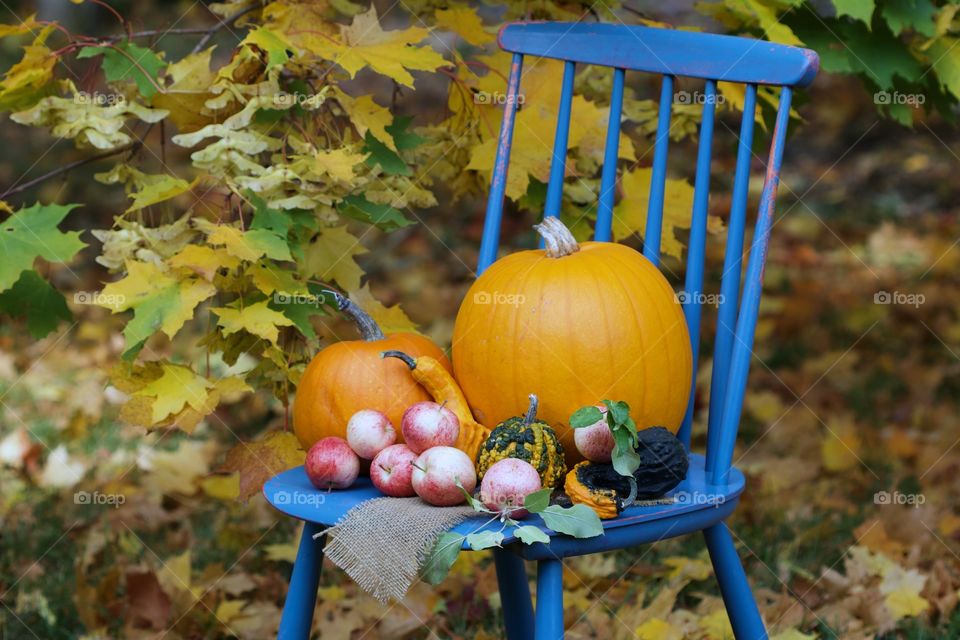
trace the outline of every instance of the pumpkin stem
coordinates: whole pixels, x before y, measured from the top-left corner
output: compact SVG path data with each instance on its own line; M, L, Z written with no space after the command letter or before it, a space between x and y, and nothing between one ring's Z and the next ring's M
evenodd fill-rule
M534 394L529 394L529 407L524 419L524 425L529 426L535 422L538 408L538 397Z
M413 357L401 351L393 350L388 350L381 352L381 358L392 357L400 359L407 365L410 370L416 370L416 362Z
M567 227L562 223L558 217L545 217L541 223L533 227L543 238L545 245L547 258L560 258L577 252L580 248L574 237Z
M355 303L339 292L331 290L323 290L323 293L329 294L334 298L338 310L342 312L351 318L358 329L364 341L373 341L385 339L385 335L375 320Z

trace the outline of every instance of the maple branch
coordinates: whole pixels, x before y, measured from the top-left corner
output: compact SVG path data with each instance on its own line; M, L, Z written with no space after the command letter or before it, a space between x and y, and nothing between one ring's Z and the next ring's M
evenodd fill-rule
M134 151L142 145L142 142L135 141L120 147L89 157L69 163L22 184L12 186L0 195L0 199L5 199L7 196L19 193L45 181L70 171L78 167L109 157L129 151Z
M252 5L222 20L218 19L219 23L208 30L205 36L201 38L191 51L191 54L200 52L212 38L221 30L234 22L241 17L262 7L259 2L254 2Z

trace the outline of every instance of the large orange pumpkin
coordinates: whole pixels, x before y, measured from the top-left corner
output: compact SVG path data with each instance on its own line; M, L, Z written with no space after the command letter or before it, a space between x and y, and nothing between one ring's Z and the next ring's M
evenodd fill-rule
M450 363L440 348L427 338L413 333L394 333L385 336L374 320L354 303L336 293L338 308L353 319L361 333L362 340L336 342L321 350L311 361L298 385L294 405L294 431L303 447L308 448L321 438L329 436L345 437L346 425L351 415L362 409L374 409L384 412L396 428L399 442L403 441L400 426L401 415L411 404L432 399L428 392L411 377L406 365L396 358L381 359L381 351L398 350L416 357L431 356L450 372Z
M692 356L687 324L672 287L650 261L628 246L604 242L578 243L557 218L549 218L535 228L544 237L546 249L522 251L502 258L476 279L459 310L453 336L454 373L478 421L489 428L522 411L531 392L540 398L540 418L555 428L570 462L580 459L567 420L578 408L607 399L627 401L638 427L664 426L676 433L685 414L692 381Z

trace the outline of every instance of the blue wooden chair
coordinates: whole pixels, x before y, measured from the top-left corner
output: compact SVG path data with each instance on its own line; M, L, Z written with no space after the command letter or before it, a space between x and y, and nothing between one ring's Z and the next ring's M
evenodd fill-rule
M566 62L544 215L557 216L560 210L576 64L613 66L613 85L595 235L595 240L610 241L622 101L626 69L662 75L658 122L643 255L658 265L661 234L671 113L676 76L705 79L692 216L684 288L684 308L696 363L700 336L711 154L718 80L746 85L718 309L705 456L692 453L688 477L671 493L678 499L672 504L629 507L617 518L604 522L605 536L582 540L552 533L535 515L526 522L537 525L551 536L551 542L526 546L508 536L494 555L508 639L554 640L563 636L562 558L634 546L698 531L703 533L736 638L754 640L768 637L725 520L735 509L744 486L744 475L731 464L745 391L793 88L809 85L818 70L818 57L811 51L744 38L608 24L552 23L513 23L500 30L499 45L514 54L481 246L478 272L496 260L513 130L524 55L556 58ZM309 637L322 557L323 540L312 536L337 520L357 503L379 495L366 479L348 490L325 494L323 502L308 499L316 493L301 468L284 472L267 483L264 494L279 510L306 521L279 630L281 639ZM742 291L741 276L751 159L758 85L780 87L779 104ZM691 399L679 436L689 450L695 386L691 380ZM536 611L531 604L525 560L537 561ZM467 534L477 527L470 520L454 529Z

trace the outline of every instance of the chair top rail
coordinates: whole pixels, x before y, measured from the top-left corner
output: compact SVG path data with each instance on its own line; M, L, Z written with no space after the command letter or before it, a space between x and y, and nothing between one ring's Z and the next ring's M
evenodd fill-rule
M798 87L805 87L813 81L819 66L819 56L811 50L749 38L648 27L590 23L515 22L504 25L499 32L498 41L501 48L510 52L667 75L708 79L731 82Z

